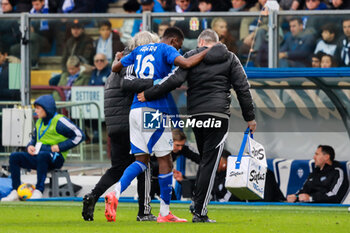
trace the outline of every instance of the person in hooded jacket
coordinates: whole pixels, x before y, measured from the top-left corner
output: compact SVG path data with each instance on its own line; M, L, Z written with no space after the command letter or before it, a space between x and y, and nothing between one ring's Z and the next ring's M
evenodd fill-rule
M31 141L27 144L27 152L13 152L10 156L9 162L13 189L9 195L0 201L19 201L17 190L21 183L20 176L20 168L33 169L37 171L37 183L34 191L31 197L33 199L41 198L45 187L45 180L48 171L55 169L60 169L63 165L69 150L81 143L85 137L81 129L80 129L66 117L56 112L56 105L52 95L43 95L36 99L34 103L36 113L38 117L32 137Z
M173 75L169 75L161 84L156 85L151 88L146 90L138 95L138 101L153 100L158 98L180 86L186 79L188 84L187 97L187 109L192 121L196 122L192 128L195 136L200 157L199 168L197 174L194 195L194 209L192 222L215 222L215 220L209 219L207 215L207 206L210 200L210 194L212 190L216 173L228 131L230 111L229 109L231 100L230 90L233 86L242 110L243 117L251 131L254 132L256 128L254 109L252 99L250 92L250 86L245 72L238 58L231 52L227 50L226 46L220 43L217 33L210 29L206 29L198 36L198 48L185 54L184 57L189 57L197 54L207 48L211 48L206 55L203 61L198 65L188 70L176 68ZM198 121L202 123L211 120L213 127L199 127Z

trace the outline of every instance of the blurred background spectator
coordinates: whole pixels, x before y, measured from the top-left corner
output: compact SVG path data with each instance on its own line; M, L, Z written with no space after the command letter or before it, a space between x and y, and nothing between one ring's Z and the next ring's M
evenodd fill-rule
M141 5L141 9L140 9L135 13L142 13L147 11L154 12L164 12L163 8L161 6L158 1L156 1L157 5L153 0L142 0L140 1ZM134 23L133 28L131 35L133 36L137 33L141 31L142 31L142 20L137 19ZM155 20L159 25L160 21L159 20Z
M212 2L212 0L198 0L198 7L200 12L211 12L213 7Z
M57 0L58 4L57 5L57 12L60 13L92 13L94 10L96 0L73 0L75 1L69 0Z
M283 10L296 10L292 8L292 3L293 5L294 0L280 0L278 1L280 6Z
M8 49L10 49L12 45L19 44L20 40L20 35L19 24L17 20L11 19L2 19L2 23L0 25L0 42L2 46ZM12 4L11 4L9 0L1 0L1 5L3 13L4 14L14 13ZM10 54L13 54L10 52L9 50Z
M14 13L15 13L14 8L15 7L14 2L13 0L9 1L11 0L1 0L1 4L2 12L3 14Z
M321 30L322 24L323 26L326 22L330 22L323 16L303 16L302 18L305 31L314 35L314 36L318 36ZM322 2L319 0L306 0L305 5L305 10L324 10L328 9L326 4Z
M320 68L321 66L321 59L322 57L325 53L318 51L320 52L316 52L318 53L312 55L311 58L311 67L314 68Z
M279 57L280 61L280 67L304 67L309 65L310 58L314 50L314 39L313 34L305 33L303 29L302 18L293 18L289 21L290 29L291 33L287 35L285 40L280 49Z
M124 45L121 41L120 37L118 33L112 30L112 26L110 22L111 21L105 20L107 21L103 21L99 22L99 37L94 43L95 52L96 54L100 53L105 54L109 63L111 64L113 60L116 53L119 52L123 51L125 46Z
M335 53L335 57L339 66L343 67L344 66L349 67L350 65L350 18L345 18L343 21L342 25L343 27L343 34L344 34L340 39L337 45L336 51Z
M111 68L107 59L106 55L102 53L97 53L94 57L94 63L95 69L93 69L90 80L88 85L103 86L104 86L107 79L111 72Z
M249 5L251 4L248 4L247 0L233 0L231 1L232 7L228 10L231 12L248 11L251 6Z
M320 51L333 56L335 52L337 44L336 33L336 29L335 25L331 24L326 24L322 26L322 28L321 39L317 42L316 47L314 52L315 54Z
M68 59L69 56L75 55L79 57L83 62L83 63L90 64L91 66L92 62L94 53L93 42L92 38L84 33L84 28L83 23L78 20L74 20L72 24L71 25L71 35L72 35L68 40L65 45L62 57L62 63L61 61L63 71L66 71L66 63Z
M326 68L337 67L336 61L335 60L332 56L328 54L324 54L321 58L320 67L322 68Z
M350 9L350 1L348 0L329 0L330 2L330 8L336 10L343 10Z
M211 28L218 34L220 42L221 42L227 46L228 50L229 50L232 52L237 53L237 49L236 40L230 33L228 30L227 25L227 23L225 19L221 17L216 17L218 18L214 18L211 23Z
M70 56L66 62L66 69L67 71L62 73L59 81L58 86L70 87L75 86L81 86L88 85L91 75L91 70L86 68L86 66L81 66L80 58L74 55ZM71 97L71 90L69 89L65 89L64 92L66 101L70 101ZM56 101L61 99L60 95L55 91L54 90L53 96Z
M10 57L8 55L8 47L5 46L0 43L0 94L0 100L3 101L16 100L20 100L20 91L16 89L10 89L9 86L9 61ZM20 62L19 60L15 62Z
M157 33L160 39L162 38L165 31L165 30L171 26L169 21L165 21L161 22L158 26L158 30Z
M195 2L188 0L174 0L175 2L175 4L171 10L172 11L179 13L189 12L194 11L198 11L197 4Z
M133 19L127 18L123 20L123 24L121 28L120 29L121 37L121 41L125 44L132 38L131 34L132 34L133 27L135 20ZM127 2L123 4L123 8L126 13L132 14L137 12L140 7L140 4L136 1L138 0L128 0Z

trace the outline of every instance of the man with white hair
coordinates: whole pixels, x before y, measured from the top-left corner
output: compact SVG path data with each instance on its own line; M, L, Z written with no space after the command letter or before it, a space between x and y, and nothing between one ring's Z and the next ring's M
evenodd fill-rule
M228 131L230 112L229 108L231 100L231 95L230 90L233 86L242 110L243 117L251 131L254 132L256 128L254 109L250 92L250 86L248 82L246 74L238 58L231 52L227 50L226 46L220 43L217 33L210 29L206 29L198 36L198 48L187 53L183 57L190 57L195 55L208 48L211 48L206 55L202 62L196 66L187 70L178 68L173 75L169 75L159 85L158 84L138 95L138 101L151 101L156 99L173 90L187 80L188 85L187 96L187 109L192 121L196 122L192 128L196 138L197 145L201 160L200 161L196 179L196 185L194 193L194 209L192 222L216 222L208 218L207 213L207 206L210 200L210 196L213 186L216 172L220 159ZM215 122L208 127L199 127L208 121Z

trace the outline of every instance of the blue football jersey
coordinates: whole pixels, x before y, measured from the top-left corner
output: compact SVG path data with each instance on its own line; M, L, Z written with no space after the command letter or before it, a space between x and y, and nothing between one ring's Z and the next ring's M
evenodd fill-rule
M162 43L152 43L135 48L130 54L122 58L121 62L124 67L134 64L134 67L137 78L147 79L160 80L167 76L171 72L174 61L176 57L180 56L179 52L173 47L169 45ZM151 101L141 102L137 100L137 95L135 95L132 104L131 109L143 107L148 107L158 109L162 112L169 113L167 99L164 97L157 100Z

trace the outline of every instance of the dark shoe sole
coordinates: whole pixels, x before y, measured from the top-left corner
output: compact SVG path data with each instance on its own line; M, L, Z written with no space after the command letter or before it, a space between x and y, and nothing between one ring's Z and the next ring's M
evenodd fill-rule
M94 209L95 203L92 197L88 196L84 196L83 201L83 205L82 216L85 221L92 221L94 220L93 216L94 212Z

